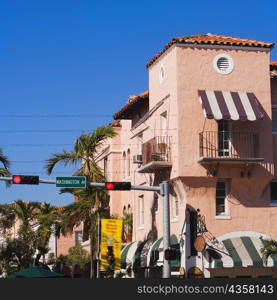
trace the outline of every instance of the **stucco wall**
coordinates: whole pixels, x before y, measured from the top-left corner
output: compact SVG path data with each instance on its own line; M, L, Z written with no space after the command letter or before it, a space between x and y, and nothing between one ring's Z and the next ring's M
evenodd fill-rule
M255 176L269 176L272 171L273 156L272 151L271 122L271 104L269 67L269 55L267 52L253 51L207 49L184 47L176 47L177 55L177 81L179 144L179 159L178 163L180 166L179 175L188 176L206 176L206 170L197 161L199 157L199 132L206 130L217 130L216 123L214 120L205 120L200 102L198 96L198 90L209 90L232 91L253 92L259 100L265 112L265 118L261 121L232 122L234 129L238 131L254 131L260 133L260 155L265 159L265 163L262 168L255 168ZM220 53L227 53L234 59L234 69L230 74L226 75L219 74L213 67L213 58ZM236 177L240 173L233 169L233 175L229 168L228 173L228 177ZM224 173L225 167L221 171L221 176L227 176ZM263 168L267 168L265 173Z

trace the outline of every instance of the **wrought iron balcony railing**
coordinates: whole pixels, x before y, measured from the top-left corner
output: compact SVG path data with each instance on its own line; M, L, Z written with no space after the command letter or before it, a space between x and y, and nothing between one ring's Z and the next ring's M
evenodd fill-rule
M170 138L167 136L156 136L145 143L143 144L142 151L142 157L143 165L147 164L153 161L170 162L171 159L170 154Z
M199 134L199 142L200 158L223 159L225 158L228 159L238 160L259 158L259 134L254 132L241 132L223 131L219 132L215 131L205 131L200 133Z

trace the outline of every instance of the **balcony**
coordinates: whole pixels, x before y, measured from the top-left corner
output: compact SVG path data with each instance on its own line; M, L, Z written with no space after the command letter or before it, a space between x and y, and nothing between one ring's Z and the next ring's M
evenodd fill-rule
M200 157L198 162L203 163L225 162L226 163L256 163L261 162L265 159L259 156L259 134L254 132L240 132L224 131L220 132L216 131L205 131L200 133L199 134Z
M159 170L172 167L170 148L170 137L166 136L156 136L148 141L142 145L142 165L137 171L140 173L153 173Z

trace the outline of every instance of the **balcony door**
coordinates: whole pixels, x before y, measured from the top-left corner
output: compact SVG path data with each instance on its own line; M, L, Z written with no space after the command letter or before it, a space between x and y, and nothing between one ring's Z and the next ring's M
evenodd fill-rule
M219 121L218 122L218 155L223 157L227 157L231 156L231 144L232 146L231 139L231 124L229 120L221 120Z

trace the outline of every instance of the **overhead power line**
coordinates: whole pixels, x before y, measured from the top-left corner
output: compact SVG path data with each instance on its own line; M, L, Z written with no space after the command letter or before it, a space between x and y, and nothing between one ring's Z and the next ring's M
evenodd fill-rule
M0 113L0 118L16 119L17 118L29 119L36 118L46 118L44 119L51 118L60 118L58 119L65 118L102 118L100 117L107 118L111 118L111 114L108 115L104 114L30 114L22 115L24 114L12 115L1 115ZM167 116L177 116L177 114L170 114Z
M34 115L0 115L0 118L9 118L13 119L18 118L87 118L104 117L111 117L111 115L92 114L52 114L44 115L36 114L38 115L32 114Z
M38 132L42 133L47 132L51 133L62 132L80 132L93 131L93 128L92 130L76 129L20 129L22 130L14 129L8 129L2 130L1 128L0 132L3 133L11 133L16 132L20 133L33 132Z

